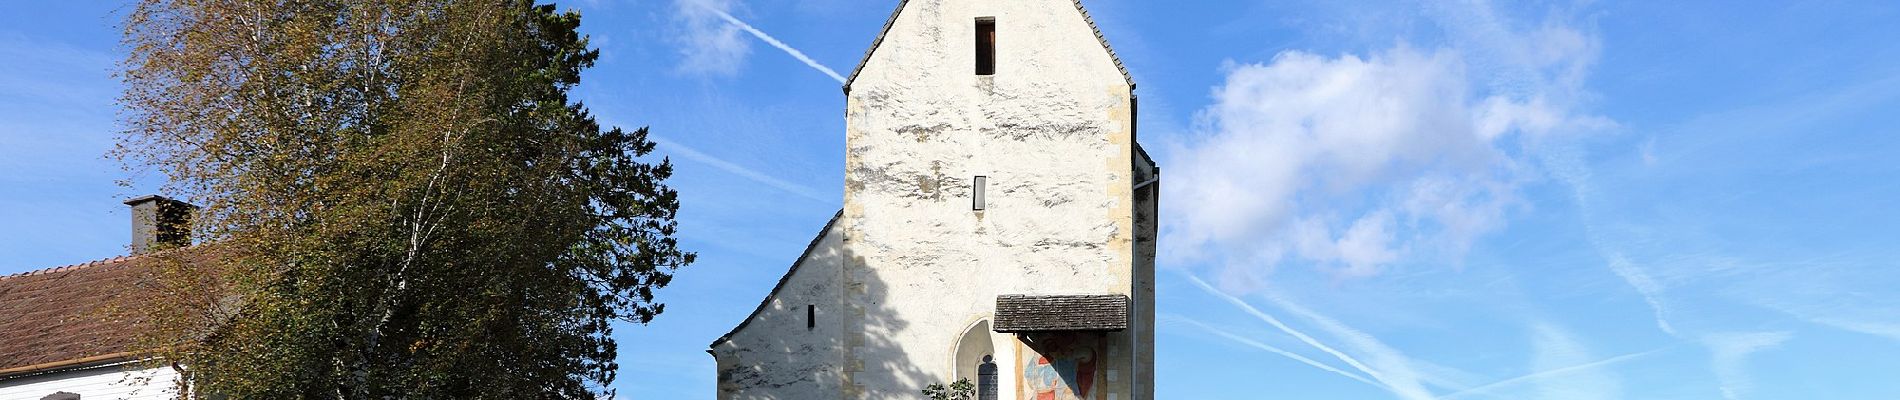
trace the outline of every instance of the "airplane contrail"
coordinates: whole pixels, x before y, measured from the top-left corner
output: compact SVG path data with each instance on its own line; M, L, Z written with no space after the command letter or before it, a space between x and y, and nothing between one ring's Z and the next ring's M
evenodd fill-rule
M672 154L703 163L750 180L799 196L825 203L834 203L840 200L836 195L826 196L808 187L776 178L766 174L719 158L667 139L661 136L649 134L648 138L656 143L660 144Z
M802 52L784 43L723 11L703 4L699 4L707 10L714 13L729 23L749 33L759 39L783 51L812 68L836 80L840 83L845 83L847 79L832 69L819 63Z
M1625 354L1587 363L1533 373L1503 380L1467 389L1440 397L1439 400L1450 400L1476 394L1485 394L1496 388L1572 373L1583 370L1603 367L1639 358L1667 350L1672 347L1665 347L1641 352Z
M1277 318L1263 312L1235 296L1224 293L1196 277L1187 274L1188 280L1203 291L1227 302L1283 332L1292 336L1301 342L1329 354L1345 363L1349 366L1384 384L1382 387L1404 398L1430 398L1429 394L1415 393L1406 393L1393 386L1390 378L1361 362L1357 359L1304 333L1285 324Z
M1286 357L1310 366L1340 375L1381 389L1391 390L1386 386L1363 377L1285 350L1255 340L1240 336L1195 320L1184 318L1178 318L1183 322L1200 328L1205 331L1241 344Z

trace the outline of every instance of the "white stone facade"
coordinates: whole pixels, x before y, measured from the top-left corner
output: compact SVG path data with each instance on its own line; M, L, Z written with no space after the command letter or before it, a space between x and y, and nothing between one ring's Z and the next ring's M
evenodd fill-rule
M981 356L993 356L1001 399L1073 398L1152 399L1154 234L1159 171L1136 144L1134 86L1081 7L1073 0L910 0L903 3L848 85L845 208L750 319L711 349L720 366L720 399L912 399L927 384L972 379ZM1115 294L1130 298L1129 328L1108 333L1002 334L989 330L996 297L1004 295ZM995 74L976 75L978 21L995 21ZM986 177L984 208L973 209L976 176ZM806 321L808 305L817 319Z

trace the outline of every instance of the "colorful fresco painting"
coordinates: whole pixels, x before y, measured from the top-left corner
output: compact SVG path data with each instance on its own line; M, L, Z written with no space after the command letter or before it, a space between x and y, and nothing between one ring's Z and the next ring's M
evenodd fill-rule
M1056 335L1040 338L1030 345L1030 351L1022 352L1022 371L1024 398L1039 400L1082 400L1091 398L1098 370L1097 341L1090 337L1080 337L1072 335Z

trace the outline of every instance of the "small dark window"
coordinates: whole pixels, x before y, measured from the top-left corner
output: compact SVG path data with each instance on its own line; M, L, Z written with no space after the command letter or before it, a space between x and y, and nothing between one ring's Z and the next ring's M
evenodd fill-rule
M808 305L807 310L807 324L808 330L815 329L815 305Z
M986 76L995 74L995 59L996 41L995 22L994 18L986 17L976 19L976 74Z

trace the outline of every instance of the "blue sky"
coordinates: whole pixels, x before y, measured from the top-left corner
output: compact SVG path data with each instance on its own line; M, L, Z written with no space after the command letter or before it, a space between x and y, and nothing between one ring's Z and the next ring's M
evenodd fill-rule
M1761 2L1191 1L1088 0L1087 5L1140 84L1142 139L1166 170L1157 384L1159 398L1466 399L1900 399L1900 242L1900 131L1899 3L1874 1ZM669 311L648 327L623 327L620 392L642 398L711 399L714 373L704 346L746 315L841 202L843 98L837 80L820 69L847 71L858 61L895 1L598 0L574 2L603 56L578 93L609 124L651 127L678 166L683 242L702 257L661 294ZM159 178L103 159L115 136L116 3L43 1L0 4L0 261L0 273L22 272L123 254L128 231L122 199L150 191ZM722 11L808 57L809 64L708 10Z

